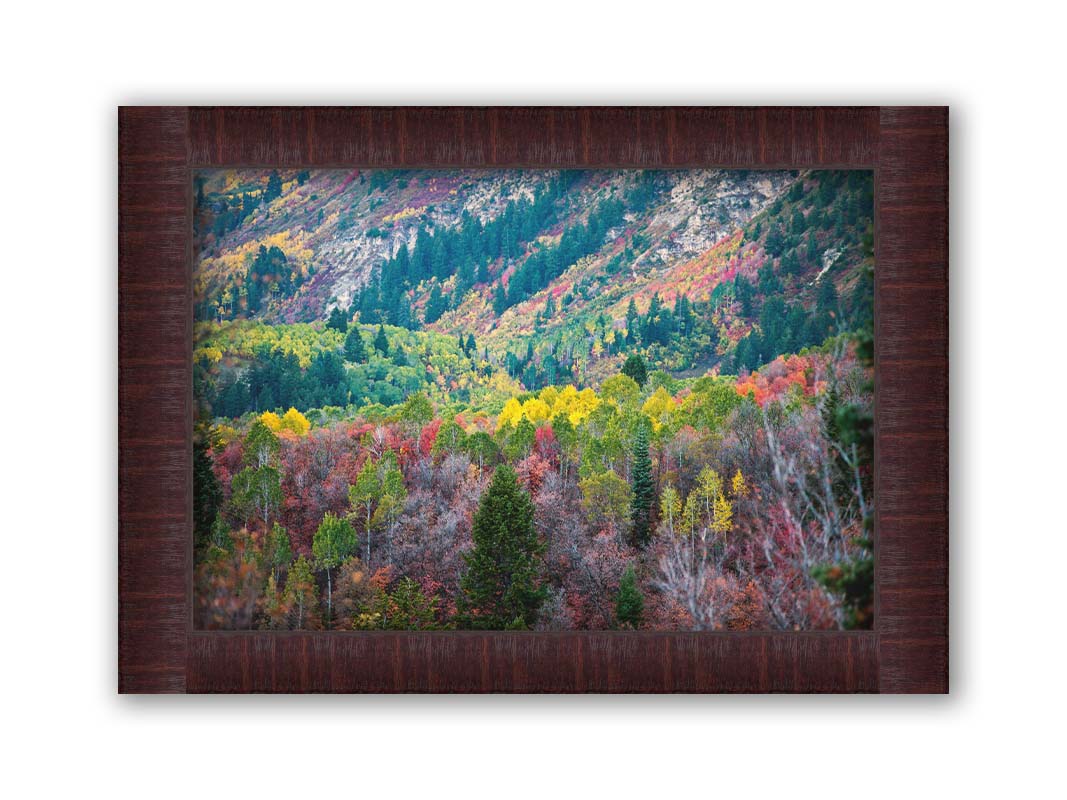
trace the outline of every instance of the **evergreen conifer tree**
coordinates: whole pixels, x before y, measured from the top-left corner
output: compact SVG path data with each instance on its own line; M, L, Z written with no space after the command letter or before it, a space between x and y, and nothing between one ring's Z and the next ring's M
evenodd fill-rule
M498 317L507 309L507 299L504 287L502 283L498 283L494 293L493 306L494 312Z
M464 556L468 568L460 582L461 592L458 602L462 627L486 630L527 629L533 625L546 595L546 589L538 585L538 572L544 547L537 537L533 522L533 505L527 493L520 487L515 471L506 464L498 467L474 517L472 528L473 550Z
M639 354L632 354L626 360L621 370L622 374L629 376L637 383L639 387L643 387L647 381L647 368L643 359Z
M430 295L425 308L425 322L429 324L437 321L442 315L446 309L446 305L439 285L435 284L431 290Z
M631 476L633 493L631 503L631 539L634 546L643 547L648 543L651 533L651 511L654 500L654 486L651 471L651 460L649 456L648 433L645 424L638 424L633 449L633 466Z
M275 198L280 196L282 192L282 182L277 171L272 171L268 179L266 188L264 192L264 200L268 203Z
M358 325L354 325L348 332L345 340L344 349L345 359L350 362L355 363L361 363L366 361L367 356L361 332Z
M344 335L347 331L348 325L346 313L339 306L335 306L330 315L325 328L336 330Z
M639 316L634 299L631 296L627 310L626 319L627 341L632 342L636 340L637 329L639 324Z
M379 325L374 341L374 346L382 355L387 357L389 352L389 343L383 325Z
M203 546L210 540L212 527L223 501L223 491L212 467L212 461L208 452L208 445L203 431L199 431L193 440L194 460L194 526L195 538L198 546Z
M616 618L618 626L637 629L642 621L644 606L644 598L637 584L636 575L633 565L629 564L625 570L621 579L616 601Z

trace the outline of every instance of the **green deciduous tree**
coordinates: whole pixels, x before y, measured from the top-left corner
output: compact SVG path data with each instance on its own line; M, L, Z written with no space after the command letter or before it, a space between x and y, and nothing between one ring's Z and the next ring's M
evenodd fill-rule
M536 428L524 415L507 434L507 438L504 444L504 452L511 460L518 461L524 459L531 451L535 442L536 434Z
M316 586L311 566L302 554L294 563L288 574L285 589L285 598L295 615L294 627L298 629L303 628L309 611L314 610L316 603Z
M602 398L606 400L614 400L623 410L636 405L640 395L640 389L638 384L631 376L624 374L619 374L606 379L602 384L600 393Z
M264 531L269 531L271 516L280 506L283 499L281 485L281 472L273 466L263 466L258 468L249 466L245 468L234 477L232 483L232 505L243 514L246 520L256 517L262 521Z
M277 582L280 568L288 565L292 559L292 551L290 538L287 530L275 521L267 540L266 554L272 569L272 575Z
M425 392L420 391L414 393L408 397L401 409L400 416L401 421L416 427L420 427L434 418L434 406Z
M533 522L534 510L529 496L520 487L514 470L506 464L497 468L474 517L472 528L473 550L463 556L468 568L461 579L458 603L463 627L487 630L524 629L532 627L547 591L537 581L544 546L538 539Z
M407 496L402 474L392 451L386 451L378 461L368 459L358 475L355 484L349 487L349 500L354 510L364 521L364 563L370 564L372 552L372 540L375 524L384 520L390 526L390 534Z
M463 428L452 418L444 421L438 430L431 452L435 457L459 452L465 449L467 444L467 435Z
M436 595L428 598L415 580L406 577L399 580L391 593L380 589L355 620L356 627L362 629L393 630L431 630L437 627L437 611L438 599Z
M590 474L580 481L579 485L582 495L582 505L591 524L599 529L608 526L618 534L627 522L628 511L632 495L629 485L612 470Z
M331 570L337 566L356 550L358 542L355 530L347 520L327 512L315 533L313 538L312 551L318 569L325 570L327 578L327 620L332 622L332 579Z
M465 451L470 455L471 459L477 463L480 469L493 463L499 455L499 448L490 435L482 431L476 431L466 438L464 446Z
M276 465L280 449L280 444L276 436L262 421L257 419L251 427L243 442L243 463L247 466L257 468Z

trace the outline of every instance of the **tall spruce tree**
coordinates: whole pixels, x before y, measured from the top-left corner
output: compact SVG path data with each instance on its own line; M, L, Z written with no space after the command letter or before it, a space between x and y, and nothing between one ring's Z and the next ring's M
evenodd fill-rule
M544 546L538 539L533 522L533 505L527 493L520 487L515 471L506 464L498 467L474 517L472 528L473 550L464 556L468 568L461 580L458 602L460 624L467 628L486 630L526 629L532 627L547 593L545 588L538 585L538 573Z
M362 363L366 361L367 357L364 345L362 334L358 325L354 325L348 332L344 345L344 352L346 360L353 363Z
M374 346L383 356L388 357L389 349L389 342L383 325L379 325L373 344Z
M434 284L425 308L424 319L427 324L434 323L440 318L447 308L446 304L439 285Z
M651 471L651 460L649 454L648 433L645 424L638 424L633 447L633 464L631 479L633 493L631 503L631 540L635 547L644 547L649 542L651 534L651 511L654 501L654 486Z
M222 489L213 469L212 460L209 454L205 431L199 430L193 440L194 460L194 525L195 539L198 546L206 545L210 539L213 525L223 501Z
M498 317L505 311L508 306L507 299L504 287L502 283L498 283L494 292L493 307L494 312Z

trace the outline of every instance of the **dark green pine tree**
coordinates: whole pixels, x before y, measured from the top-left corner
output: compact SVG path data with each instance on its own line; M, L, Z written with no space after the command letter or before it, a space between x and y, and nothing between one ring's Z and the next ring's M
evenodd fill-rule
M475 274L473 265L467 260L463 260L460 264L456 272L456 296L461 297L465 294L467 290L473 286L475 282Z
M343 334L347 333L348 323L346 314L339 306L335 306L330 315L326 324L326 328L335 330Z
M634 299L631 297L627 310L626 321L626 340L631 343L635 341L637 336L639 323L639 316Z
M348 332L344 345L344 352L346 360L353 363L362 363L366 361L367 356L363 340L362 334L358 325L354 325Z
M616 601L616 619L618 627L637 629L642 621L644 606L643 594L637 584L636 574L633 565L629 564L623 574L620 583Z
M382 355L387 357L389 352L389 345L387 336L384 330L384 326L380 324L374 340L374 346Z
M223 493L219 482L213 470L212 461L208 453L208 445L203 431L199 431L194 437L194 525L195 539L198 546L206 545L210 540L213 525L223 500Z
M533 626L546 595L546 589L538 585L538 573L544 546L538 539L533 522L534 509L528 494L520 487L514 470L505 464L498 467L474 517L472 528L473 550L463 556L468 568L460 582L461 593L457 601L461 627L485 630L527 629Z
M631 543L637 547L644 547L649 542L651 535L651 513L655 493L651 470L651 460L649 454L648 433L645 424L638 424L633 447L633 464L631 479L633 493L631 501Z
M494 292L493 305L494 312L498 317L507 309L507 299L505 290L502 283L498 283Z
M425 308L425 322L428 324L436 322L442 315L445 311L447 307L439 285L435 284L431 290L430 295Z
M268 203L282 194L282 182L277 171L272 171L268 179L264 195L264 200Z
M647 368L643 359L639 354L632 354L626 360L621 370L622 374L629 376L642 388L647 381Z

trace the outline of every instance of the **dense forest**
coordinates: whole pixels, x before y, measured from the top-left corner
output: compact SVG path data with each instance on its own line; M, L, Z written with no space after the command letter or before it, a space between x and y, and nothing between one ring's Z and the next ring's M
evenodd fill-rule
M385 171L203 172L196 181L197 313L194 372L197 418L194 457L197 625L209 628L453 629L860 629L872 625L873 178L870 172L489 172Z

